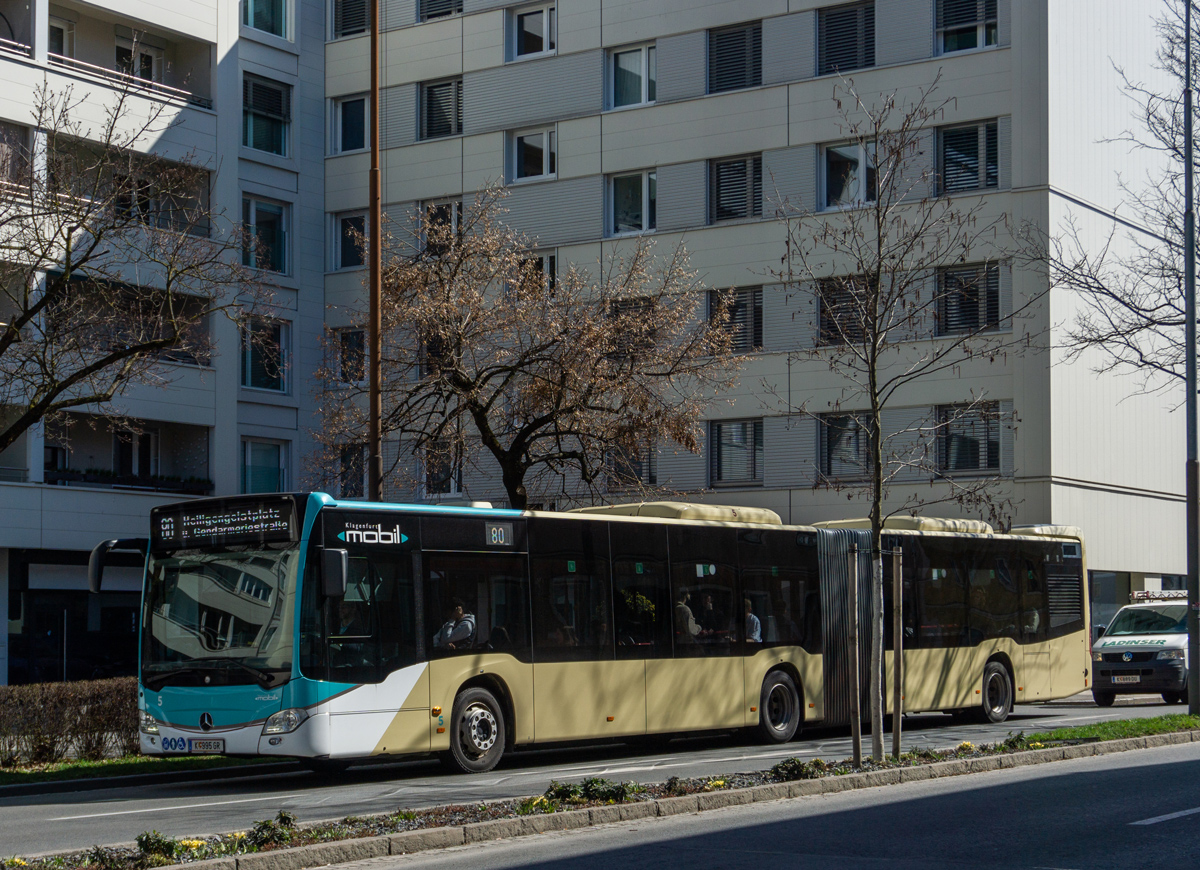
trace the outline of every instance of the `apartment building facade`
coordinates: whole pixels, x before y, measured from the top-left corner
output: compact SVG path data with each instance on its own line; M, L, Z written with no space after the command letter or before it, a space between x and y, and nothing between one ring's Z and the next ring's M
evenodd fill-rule
M782 202L832 218L865 202L865 186L846 185L847 167L867 167L872 156L850 141L834 97L846 77L867 97L896 93L909 100L941 75L934 103L946 103L928 131L926 157L941 186L930 193L976 198L983 218L1054 234L1072 218L1093 241L1124 231L1119 181L1150 169L1154 158L1111 140L1133 123L1116 65L1154 81L1155 4L1061 0L749 0L700 4L689 0L566 0L528 4L484 0L386 0L383 5L381 122L384 210L392 220L452 215L488 184L508 185L507 221L535 240L544 263L594 265L646 233L665 251L682 241L708 287L735 288L743 368L738 389L712 403L700 455L660 449L643 463L648 480L694 499L772 508L790 523L866 515L866 503L847 492L846 452L856 450L845 381L810 353L821 319L811 295L786 289L771 273L784 253L785 229L775 216ZM994 320L1002 331L1018 309L1033 340L1027 351L974 360L912 386L893 407L884 425L900 430L985 397L995 415L957 420L939 447L942 477L999 475L1012 522L1079 525L1087 536L1095 596L1114 605L1127 590L1176 584L1183 567L1182 425L1169 396L1137 396L1129 379L1096 375L1088 358L1068 364L1061 345L1074 312L1071 296L1011 254L999 262L959 263L936 280L956 280L966 266L980 292L977 306L944 319L917 343ZM362 276L353 257L343 262L336 240L361 223L367 201L365 154L339 152L336 127L368 87L363 2L332 0L325 69L332 130L324 194L331 249L326 284L330 327L355 332ZM482 474L439 475L396 498L505 499L498 480ZM908 496L937 498L947 486L927 475L892 486L892 507ZM931 510L952 516L960 509L945 503Z
M101 408L82 408L55 425L32 428L0 457L0 619L0 683L87 678L131 671L136 654L136 625L140 580L136 556L106 579L106 592L89 597L85 574L88 551L102 538L145 535L151 506L189 496L289 489L295 487L313 401L301 372L315 369L322 325L323 149L318 131L323 125L323 57L327 23L322 2L201 0L172 4L140 0L53 3L42 0L0 2L0 120L35 152L45 134L29 126L38 88L72 93L84 131L102 130L104 114L123 94L134 115L161 111L161 131L138 141L135 150L166 160L188 160L207 168L213 222L247 223L259 244L242 254L272 288L271 306L250 327L252 341L228 318L214 314L207 324L215 351L209 359L163 361L161 385L137 386L113 401L117 422Z

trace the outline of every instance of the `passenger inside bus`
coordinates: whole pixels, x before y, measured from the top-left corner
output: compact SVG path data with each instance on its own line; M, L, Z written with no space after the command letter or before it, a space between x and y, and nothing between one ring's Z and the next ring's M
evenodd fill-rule
M674 608L675 630L676 642L680 644L690 644L696 642L696 637L701 633L701 627L695 620L691 609L689 605L690 595L686 588L681 588L677 594Z
M474 642L476 631L476 623L474 614L465 612L463 601L459 598L452 598L447 609L447 620L433 638L433 648L445 649L470 648Z
M761 623L757 616L753 613L751 600L747 597L744 601L745 623L745 639L747 643L762 643L761 628Z

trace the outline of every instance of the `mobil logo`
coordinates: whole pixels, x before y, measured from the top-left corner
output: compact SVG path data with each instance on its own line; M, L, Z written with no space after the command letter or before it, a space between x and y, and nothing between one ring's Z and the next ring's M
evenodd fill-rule
M337 538L347 543L393 545L399 545L409 541L408 536L402 533L399 524L386 530L381 524L347 523L346 530L337 534Z

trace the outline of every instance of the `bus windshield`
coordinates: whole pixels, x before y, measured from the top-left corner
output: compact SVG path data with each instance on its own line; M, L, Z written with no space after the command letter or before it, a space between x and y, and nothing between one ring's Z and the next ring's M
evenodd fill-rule
M141 673L143 685L154 691L165 685L195 686L257 684L264 687L276 686L290 679L292 666L292 628L296 603L298 548L292 544L268 545L211 549L186 549L152 554L148 567L143 626Z
M1185 633L1187 629L1186 622L1186 604L1165 604L1146 607L1127 608L1120 611L1114 619L1104 636Z

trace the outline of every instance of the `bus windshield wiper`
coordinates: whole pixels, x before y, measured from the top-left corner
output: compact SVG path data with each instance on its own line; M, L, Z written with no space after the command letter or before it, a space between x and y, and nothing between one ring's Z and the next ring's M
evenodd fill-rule
M206 666L225 664L231 664L252 676L255 682L263 688L270 688L275 680L274 675L234 659L215 657L196 659L178 668L156 674L144 676L144 681L149 688L152 682L159 686L164 685L166 680L184 674L201 672L208 669Z

